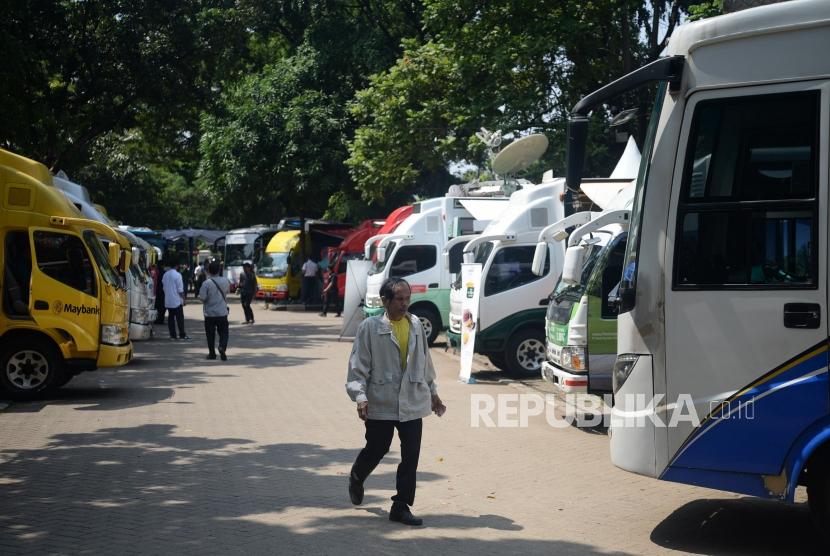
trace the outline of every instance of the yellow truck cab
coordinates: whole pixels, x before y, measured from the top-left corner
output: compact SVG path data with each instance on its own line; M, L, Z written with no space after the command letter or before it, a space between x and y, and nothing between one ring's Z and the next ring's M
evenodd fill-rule
M44 165L0 148L0 292L0 397L28 399L63 385L80 372L101 367L111 367L125 365L132 358L132 347L128 337L128 318L129 304L121 273L130 266L130 243L106 224L82 218L77 210L53 184L51 175ZM102 239L109 242L108 248L103 247Z
M262 257L256 265L256 273L258 285L257 298L264 299L266 303L300 298L302 284L302 266L310 254L318 257L325 248L338 246L353 228L348 224L314 221L306 221L305 226L305 242L301 241L301 231L297 229L283 230L276 233L269 242Z
M256 297L267 301L293 299L299 298L302 281L300 268L305 259L300 244L300 230L285 230L275 234L268 243L265 254L257 266L257 275L258 289Z

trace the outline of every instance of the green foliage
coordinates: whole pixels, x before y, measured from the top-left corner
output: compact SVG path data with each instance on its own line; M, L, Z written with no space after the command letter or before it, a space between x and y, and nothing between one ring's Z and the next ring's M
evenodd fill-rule
M249 76L227 90L221 98L221 112L216 115L205 115L202 121L201 154L199 181L215 207L222 207L214 212L214 220L225 225L236 225L253 221L275 221L280 214L320 214L326 209L328 196L335 191L345 177L342 162L345 157L342 138L344 119L342 107L332 96L318 90L316 86L322 78L316 52L304 46L295 54L263 69L261 73Z
M694 21L723 14L723 0L708 0L697 4L689 6L689 20Z
M673 0L427 0L402 2L391 0L134 0L6 0L0 24L0 95L0 119L5 126L0 145L66 171L72 179L84 183L118 221L159 227L248 225L298 213L352 220L381 216L412 198L442 195L455 178L447 171L453 161L467 161L487 171L487 150L473 135L481 127L504 130L508 137L543 131L552 143L544 159L524 175L537 181L545 169L563 174L565 123L569 108L584 94L657 56L682 13L697 17L714 13L716 3ZM605 127L610 114L636 105L646 115L650 96L639 92L597 111L590 129L592 140L585 173L606 175L622 147ZM644 116L629 130L639 136L645 127Z

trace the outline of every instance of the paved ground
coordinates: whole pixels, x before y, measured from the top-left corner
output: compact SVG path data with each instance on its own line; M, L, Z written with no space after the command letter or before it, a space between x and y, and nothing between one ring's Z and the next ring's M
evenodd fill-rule
M651 480L616 470L609 461L606 436L596 431L550 428L542 418L531 419L527 428L471 428L470 395L528 392L528 385L503 383L498 373L479 372L477 385L457 383L457 361L436 348L433 353L448 414L426 419L415 512L426 520L427 527L412 530L386 520L398 452L393 452L368 481L366 503L360 508L351 507L346 494L346 474L362 442L362 426L344 392L345 362L351 344L337 341L340 320L311 314L257 311L256 326L233 325L228 364L206 360L199 305L185 307L192 343L159 339L136 345L137 360L124 369L82 374L51 400L11 405L0 414L0 554L401 554L631 554L819 554L804 505L785 505ZM241 309L232 307L232 322L241 319Z

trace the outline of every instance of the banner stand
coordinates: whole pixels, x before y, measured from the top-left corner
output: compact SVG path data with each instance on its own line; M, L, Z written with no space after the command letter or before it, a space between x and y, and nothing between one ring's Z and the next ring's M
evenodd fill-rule
M462 310L460 358L460 369L459 380L464 383L472 384L476 382L472 374L472 367L474 352L476 332L478 325L479 302L481 281L482 267L481 263L462 263L461 268Z

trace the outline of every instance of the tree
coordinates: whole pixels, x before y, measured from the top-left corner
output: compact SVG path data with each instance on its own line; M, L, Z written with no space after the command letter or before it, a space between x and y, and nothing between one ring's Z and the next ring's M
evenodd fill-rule
M472 137L477 128L502 129L507 133L546 132L552 144L542 163L531 169L530 177L537 180L546 167L563 174L565 126L569 110L582 95L655 58L663 48L668 35L686 11L688 2L656 0L646 5L635 1L597 0L591 2L551 0L427 0L424 15L427 42L408 41L403 56L388 70L373 77L369 87L357 95L352 111L360 124L349 147L348 165L357 186L367 201L395 191L438 193L439 178L446 180L446 169L452 161L466 160L482 165L485 149ZM593 147L585 171L607 176L621 149L603 125L592 125ZM601 112L604 120L631 102L644 114L637 134L641 136L650 99L643 93L626 97Z

